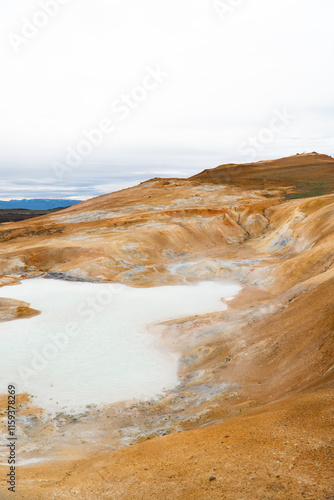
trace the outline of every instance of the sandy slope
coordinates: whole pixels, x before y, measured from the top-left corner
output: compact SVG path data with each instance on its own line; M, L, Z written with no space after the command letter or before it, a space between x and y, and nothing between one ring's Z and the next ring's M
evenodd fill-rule
M181 388L154 405L133 405L120 415L110 409L62 428L67 442L89 425L101 431L100 447L105 453L94 453L86 444L88 456L81 458L85 447L65 447L59 437L60 462L21 469L18 498L134 498L199 499L203 498L260 499L303 498L334 499L333 464L333 437L334 315L333 298L334 284L334 160L324 155L311 154L255 164L222 166L189 179L152 180L130 189L93 199L53 215L0 227L0 270L5 275L48 275L69 279L110 280L138 286L191 282L201 279L235 279L246 285L243 291L231 304L227 311L165 323L155 333L184 353L180 368ZM133 446L112 452L106 452L135 420L142 438L132 440ZM44 431L43 437L49 444L57 435Z

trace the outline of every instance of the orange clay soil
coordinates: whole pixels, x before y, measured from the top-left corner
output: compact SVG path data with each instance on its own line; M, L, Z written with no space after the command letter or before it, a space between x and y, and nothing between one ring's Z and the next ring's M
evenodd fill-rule
M19 468L16 499L207 499L334 499L333 435L334 321L334 159L314 153L254 164L221 166L188 179L153 179L133 188L96 198L54 214L13 224L0 224L2 284L36 276L99 281L117 281L132 286L190 283L205 279L233 279L243 284L244 288L225 311L167 322L150 328L169 348L181 353L178 388L156 401L136 402L93 411L62 424L50 421L22 395L18 412L27 419L20 442L34 444L37 458L44 445L51 461ZM12 498L6 492L6 466L0 466L0 498ZM95 431L95 438L81 443L79 437ZM28 425L29 417L33 423L33 433ZM0 400L2 409L6 400L4 396Z
M329 499L333 499L332 391L320 388L315 392L289 398L247 415L239 416L221 424L153 439L144 443L105 454L97 454L83 460L67 461L20 469L19 478L19 498L30 500L79 498L83 499L192 499ZM4 494L3 498L13 498Z
M10 299L0 298L0 322L23 318L28 318L39 314L39 311L29 308L29 304L25 302Z

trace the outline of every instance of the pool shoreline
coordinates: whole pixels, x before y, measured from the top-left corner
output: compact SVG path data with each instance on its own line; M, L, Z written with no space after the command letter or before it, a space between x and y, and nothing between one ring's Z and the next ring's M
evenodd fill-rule
M166 321L172 321L201 313L208 313L226 309L226 305L220 300L223 293L225 299L238 294L242 287L238 284L210 282L205 281L195 285L184 285L147 288L132 288L125 285L81 283L77 283L54 280L45 280L41 277L23 282L20 287L3 287L0 294L8 297L23 298L33 306L41 309L41 315L36 318L20 321L20 330L29 329L33 322L40 327L44 320L49 321L55 316L50 315L50 305L39 308L39 304L45 303L45 284L53 286L59 297L64 293L64 289L71 288L72 294L76 290L79 295L83 286L85 299L79 306L82 316L86 320L85 331L89 325L88 338L94 329L94 322L102 321L102 325L98 326L100 341L105 343L105 348L110 349L112 343L104 333L102 328L110 328L108 324L109 318L107 309L113 301L109 301L110 297L116 297L114 304L121 308L125 305L118 299L125 293L129 302L135 310L130 313L140 316L140 325L135 318L130 325L130 329L126 334L133 334L138 345L149 351L149 357L145 358L150 375L149 385L145 380L141 387L137 382L138 378L142 378L146 367L135 368L136 360L131 360L132 371L130 379L125 377L125 391L118 392L119 396L112 397L105 395L100 400L92 398L92 386L88 395L83 392L79 396L80 401L85 401L84 405L78 405L78 401L71 409L65 404L57 404L57 400L61 400L61 387L55 396L51 376L50 381L50 387L46 387L45 382L42 392L44 391L44 399L38 395L34 398L34 402L43 408L52 412L67 411L70 415L81 413L86 410L88 405L95 405L101 408L118 402L136 400L148 400L176 387L179 382L178 373L178 367L181 351L176 352L169 343L164 341L153 330ZM159 308L160 314L163 310L162 318L154 311L153 318L142 319L142 312L138 306L138 303L142 305L150 301L150 308ZM102 356L103 362L108 365L109 360L103 352L94 351L95 345L85 339L87 349L93 349L95 361L99 367L99 356ZM28 369L44 366L39 351L35 348L34 352L35 356L35 365L27 365ZM44 296L41 300L41 291L33 290L39 299L34 298L31 289L26 290L28 284L33 284L33 289L37 282L44 290ZM101 383L111 379L107 377L117 373L105 368L101 376ZM168 318L164 314L164 310L160 303L164 300L173 304L173 308L168 309ZM75 333L68 322L68 338L73 341L72 350L75 343ZM23 391L35 396L38 391L38 384L31 388L25 387ZM84 357L85 362L89 363L92 361L87 357L87 352L81 348L80 354ZM48 362L45 367L39 374L44 377L48 376ZM183 309L175 298L175 293L178 294L178 299L187 303ZM155 372L150 365L158 360L150 358L160 357ZM127 391L132 383L136 384L135 392ZM73 383L72 392L73 397L77 397L77 389ZM123 321L119 316L115 310L114 321ZM60 363L58 369L68 370L68 366ZM99 291L95 288L95 297L91 297L92 288L99 287ZM18 325L17 320L2 325ZM57 339L59 344L61 337L64 344L64 336L58 335ZM206 299L205 307L203 297L208 294L211 296ZM8 327L10 333L18 328ZM58 379L56 366L53 375ZM0 347L4 340L2 333L0 340ZM123 315L130 314L124 308ZM119 340L116 335L114 340L116 344ZM192 296L186 297L185 290ZM133 351L133 345L126 347ZM67 307L66 303L64 311L68 314ZM59 346L59 356L63 351ZM94 373L94 367L90 364L90 368ZM137 327L138 332L130 331ZM63 296L60 301L64 307ZM161 377L162 371L167 372ZM156 377L159 377L159 383L157 383ZM82 339L78 336L78 343ZM51 346L47 348L51 353ZM108 296L111 289L114 291ZM50 365L54 362L51 358ZM28 292L29 297L23 291ZM192 301L198 301L194 305ZM82 369L79 363L78 369ZM146 392L148 385L150 390ZM17 293L13 293L16 288ZM162 297L157 297L160 293ZM133 344L133 339L129 341ZM75 361L76 357L71 357ZM48 399L48 395L53 397Z

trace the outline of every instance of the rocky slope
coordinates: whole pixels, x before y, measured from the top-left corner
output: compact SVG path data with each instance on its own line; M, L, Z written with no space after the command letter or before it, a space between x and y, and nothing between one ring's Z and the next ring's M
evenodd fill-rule
M115 281L134 286L155 286L163 284L189 283L205 279L234 279L245 286L224 312L187 318L154 327L151 332L182 354L179 372L180 386L159 401L130 403L92 412L74 421L64 418L51 422L42 419L25 396L20 411L34 422L34 440L39 433L48 444L54 443L59 462L20 469L20 498L171 498L189 499L210 498L278 498L334 498L332 418L334 363L334 306L334 159L314 153L254 164L221 166L188 179L154 179L129 189L90 200L56 214L18 223L0 225L0 269L3 283L38 276L75 280ZM95 449L80 441L79 435L96 429ZM127 444L133 446L110 452ZM26 429L27 443L32 437Z

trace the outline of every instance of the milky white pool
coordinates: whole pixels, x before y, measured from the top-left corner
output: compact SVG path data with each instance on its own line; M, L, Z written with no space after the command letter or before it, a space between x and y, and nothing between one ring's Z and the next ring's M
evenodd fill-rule
M117 284L102 284L71 282L38 278L25 280L20 285L1 287L0 296L30 302L30 307L40 310L41 314L32 318L0 323L0 349L1 355L0 378L0 393L7 393L7 384L15 384L18 392L29 392L39 406L52 412L57 411L77 412L89 405L102 405L135 398L148 399L176 386L178 382L177 374L178 360L176 355L166 351L146 329L146 325L184 316L207 313L225 309L227 305L220 299L233 297L242 287L232 283L205 282L189 286L169 286L149 288L133 288Z

